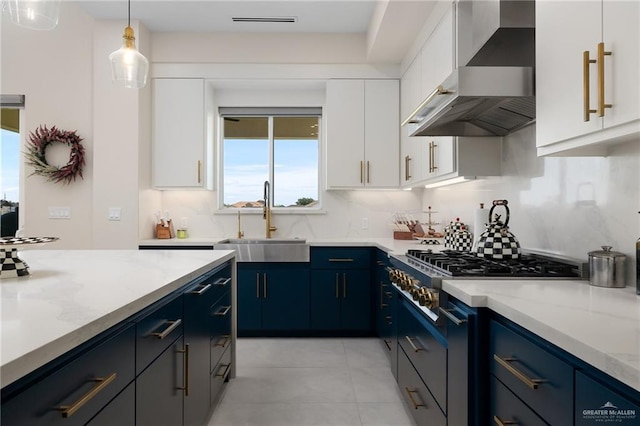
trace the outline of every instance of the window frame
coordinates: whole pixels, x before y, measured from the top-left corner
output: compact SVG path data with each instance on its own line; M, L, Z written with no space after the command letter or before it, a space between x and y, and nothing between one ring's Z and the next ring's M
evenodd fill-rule
M323 139L322 125L323 119L322 108L313 108L319 113L301 113L305 110L309 110L309 107L290 107L285 109L292 111L299 110L299 114L276 113L268 114L266 110L278 111L280 108L256 108L238 108L238 110L247 110L251 113L217 113L217 158L216 165L218 170L217 186L217 213L226 214L237 214L239 210L248 214L263 214L263 207L247 207L237 208L224 206L224 117L268 117L268 179L271 184L269 197L271 213L288 214L313 214L324 213L323 206L323 157L322 153ZM274 174L274 147L275 140L273 133L274 117L316 117L318 121L317 138L317 192L318 196L316 205L312 207L279 207L273 206L275 188L273 184ZM256 111L265 111L264 113L256 113Z

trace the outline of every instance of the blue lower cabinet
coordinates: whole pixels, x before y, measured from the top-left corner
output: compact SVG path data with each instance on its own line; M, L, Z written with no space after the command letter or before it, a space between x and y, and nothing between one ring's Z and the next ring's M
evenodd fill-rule
M633 425L636 426L640 424L640 401L633 401L628 398L634 393L626 390L615 390L610 387L595 380L578 370L575 379L575 426L601 425L602 423L629 426ZM638 397L637 391L634 396Z
M511 425L542 426L548 425L539 416L517 397L495 377L490 378L490 393L491 397L490 418L490 424L495 425ZM570 426L571 422L565 425Z
M279 264L245 264L239 263L238 268L238 331L239 335L267 334L272 331L280 335L292 332L309 329L309 268L307 263Z
M135 384L131 383L86 425L89 426L110 426L114 425L123 426L135 426Z
M363 332L370 333L373 328L371 309L372 302L371 285L371 270L347 269L319 269L312 271L311 284L311 329L316 330L334 330Z

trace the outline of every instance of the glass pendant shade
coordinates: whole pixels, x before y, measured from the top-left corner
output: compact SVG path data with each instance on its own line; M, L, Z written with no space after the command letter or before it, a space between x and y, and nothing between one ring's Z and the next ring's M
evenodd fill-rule
M52 30L57 26L59 16L60 0L6 0L4 6L9 14L12 21L18 25L26 28L38 30Z
M123 46L109 55L112 72L112 78L114 82L122 85L127 88L142 88L146 85L149 63L147 59L135 48L135 39L133 30L130 26L126 26L123 38Z

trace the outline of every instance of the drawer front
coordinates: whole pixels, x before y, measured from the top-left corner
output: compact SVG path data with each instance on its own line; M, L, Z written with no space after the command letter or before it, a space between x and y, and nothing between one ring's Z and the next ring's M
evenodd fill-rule
M219 361L212 370L210 378L211 390L210 394L211 396L211 404L215 405L224 387L225 382L227 382L229 378L229 374L231 370L231 350L229 347L223 354Z
M230 291L232 284L231 265L226 265L221 269L207 276L206 278L199 280L185 291L185 305L190 304L195 305L194 310L199 310L201 306L209 307L225 293Z
M445 416L438 406L433 397L423 382L406 355L401 348L398 352L398 385L406 403L417 424L421 426L446 426L446 421Z
M490 341L491 371L498 379L545 420L551 424L568 425L573 423L573 367L515 331L510 329L495 321L491 321Z
M179 297L149 313L143 318L137 322L136 353L136 374L139 374L183 333L183 299Z
M210 356L211 358L210 365L212 369L218 362L223 353L227 350L231 343L231 322L232 317L231 298L231 293L227 291L209 310L212 323L211 346Z
M88 423L87 426L109 426L113 425L124 426L135 426L135 383L131 383L113 400Z
M492 376L490 386L491 404L489 424L494 426L511 425L516 424L522 426L544 426L547 424L539 417L498 380ZM566 423L567 426L572 423Z
M398 319L398 342L433 395L446 414L447 349L436 339L433 333L436 332L422 316L404 302L399 306Z
M134 379L135 327L132 325L55 371L2 405L1 421L2 425L83 425L93 417L124 388Z
M617 392L602 384L594 380L581 372L576 372L575 382L576 388L575 425L580 426L599 425L603 423L613 423L617 425L628 426L636 425L640 424L640 401L632 402L621 392Z
M366 248L352 248L340 247L324 248L312 247L310 252L311 268L322 269L369 269L371 266L372 251Z

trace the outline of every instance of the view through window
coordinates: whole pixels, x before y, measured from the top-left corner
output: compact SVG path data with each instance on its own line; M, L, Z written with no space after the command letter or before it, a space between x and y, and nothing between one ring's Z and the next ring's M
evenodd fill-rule
M0 167L1 171L0 180L0 194L2 197L0 200L0 232L1 236L14 236L18 228L19 186L20 137L19 132L19 109L2 108L0 111L1 121L2 125L0 129Z
M319 139L318 132L320 116L267 115L261 116L223 115L223 135L222 158L223 178L222 195L225 208L262 208L264 204L264 182L268 180L271 184L272 208L317 208L319 188Z

